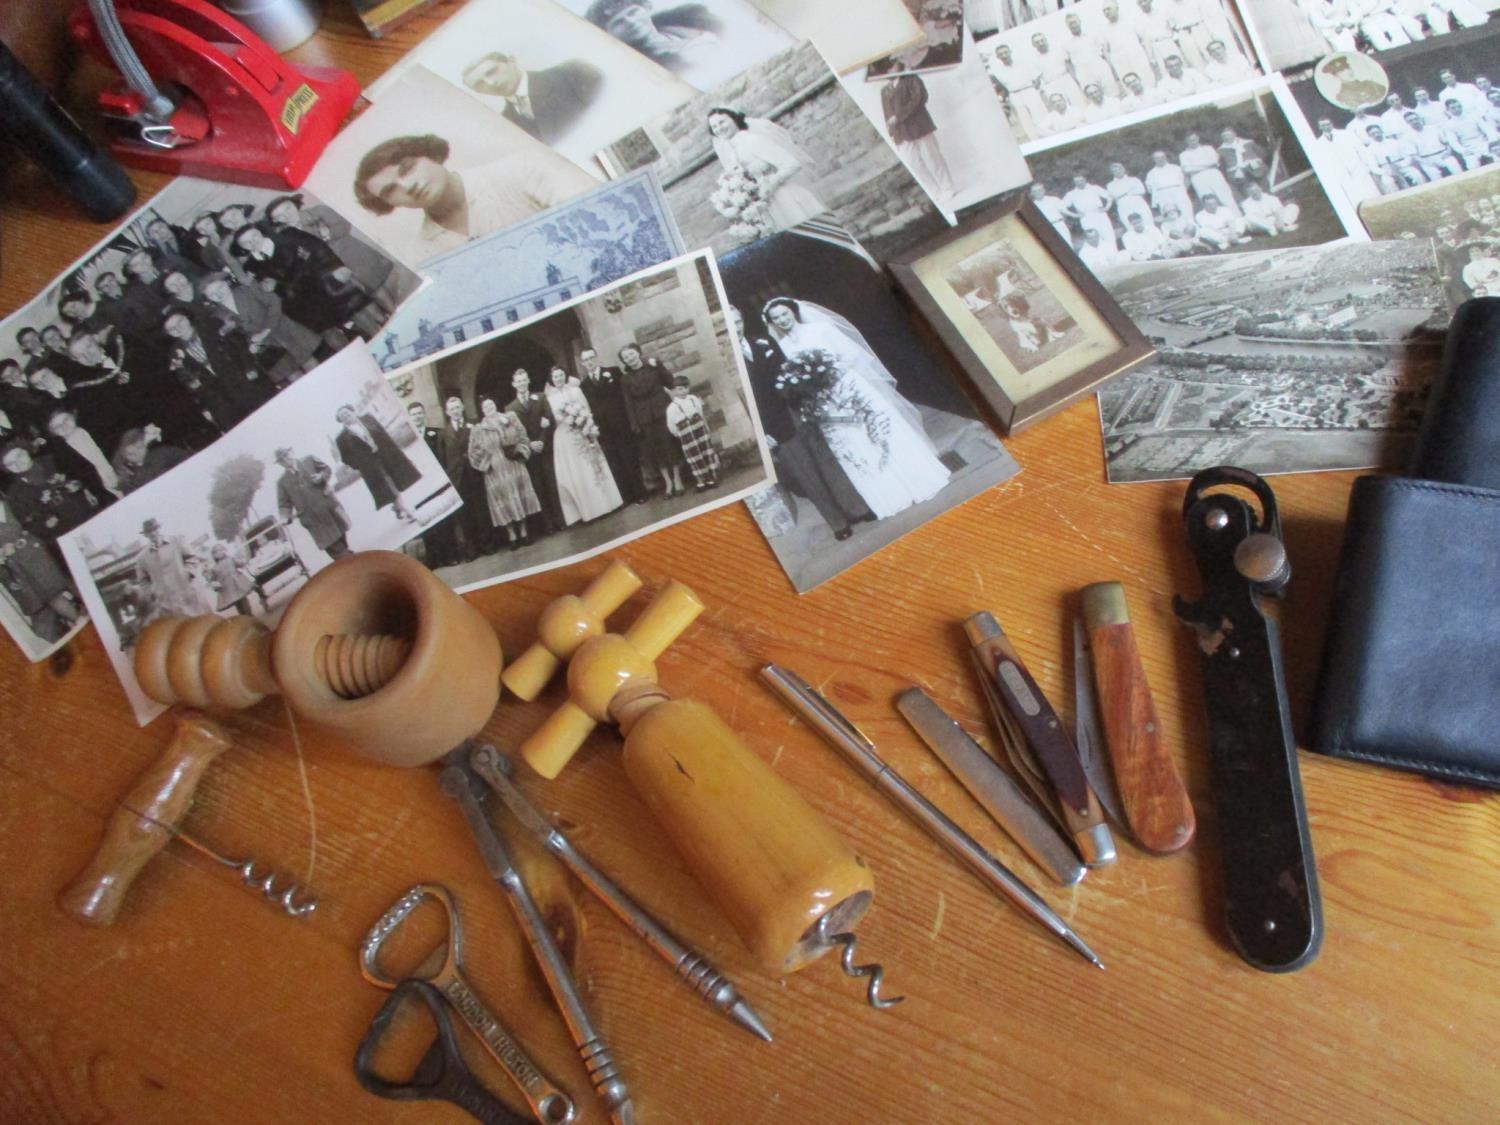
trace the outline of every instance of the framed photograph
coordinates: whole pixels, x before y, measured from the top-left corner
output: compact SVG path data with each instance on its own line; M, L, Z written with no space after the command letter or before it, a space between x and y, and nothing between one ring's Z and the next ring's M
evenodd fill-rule
M1030 201L1018 207L1011 198L889 265L897 281L937 333L994 412L1006 433L1013 433L1054 412L1155 355L1154 348Z

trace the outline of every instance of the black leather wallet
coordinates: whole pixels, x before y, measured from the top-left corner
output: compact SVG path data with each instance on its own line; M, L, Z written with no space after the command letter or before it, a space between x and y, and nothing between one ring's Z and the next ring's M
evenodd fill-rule
M1311 750L1333 756L1376 763L1457 781L1500 788L1500 298L1480 298L1461 306L1450 327L1442 368L1425 415L1408 477L1362 477L1354 485L1314 709Z

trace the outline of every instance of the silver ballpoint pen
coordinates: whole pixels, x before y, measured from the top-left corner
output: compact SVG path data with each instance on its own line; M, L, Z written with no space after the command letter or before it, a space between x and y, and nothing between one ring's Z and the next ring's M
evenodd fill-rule
M796 673L772 664L761 669L761 676L779 697L923 828L1000 893L1101 970L1103 962L1043 899L896 773L879 757L871 740Z
M631 930L672 967L675 973L705 1000L747 1030L769 1043L773 1038L756 1012L739 994L735 986L707 960L671 934L594 865L526 797L510 776L510 763L494 746L474 744L469 760L474 772L497 793L517 822L560 861Z

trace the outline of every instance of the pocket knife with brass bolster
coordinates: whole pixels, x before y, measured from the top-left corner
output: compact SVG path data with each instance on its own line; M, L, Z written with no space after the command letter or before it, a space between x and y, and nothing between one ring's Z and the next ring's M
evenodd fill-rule
M1255 968L1276 972L1299 969L1316 957L1322 938L1321 906L1289 714L1277 627L1261 608L1260 597L1279 595L1291 578L1274 494L1264 479L1244 469L1218 466L1199 473L1190 481L1184 502L1185 533L1201 579L1202 595L1196 603L1174 598L1175 615L1198 634L1207 718L1212 787L1217 807L1228 931L1240 956ZM1259 502L1260 514L1243 496L1247 491Z
M1041 800L1054 808L1085 864L1091 868L1108 864L1116 859L1115 845L1097 799L1088 782L1074 743L995 618L985 611L965 619L964 628L990 709L1015 764Z

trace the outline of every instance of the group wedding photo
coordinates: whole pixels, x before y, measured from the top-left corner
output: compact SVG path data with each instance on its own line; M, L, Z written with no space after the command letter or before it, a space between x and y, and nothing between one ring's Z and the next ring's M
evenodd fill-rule
M699 251L548 311L522 325L478 338L387 376L395 393L463 499L463 511L421 537L422 558L449 585L464 592L582 559L664 526L744 498L764 485L772 474L741 365L730 339L719 278L710 256Z

